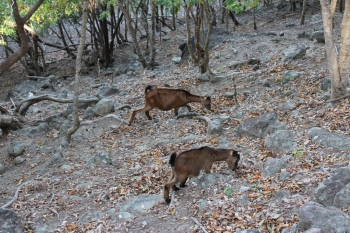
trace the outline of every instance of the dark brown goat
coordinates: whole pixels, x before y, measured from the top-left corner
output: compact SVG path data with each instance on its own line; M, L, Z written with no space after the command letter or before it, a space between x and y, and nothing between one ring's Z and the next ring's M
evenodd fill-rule
M186 104L193 102L197 102L202 104L206 109L211 110L211 97L205 97L194 95L185 90L180 89L176 89L158 88L152 85L148 85L145 89L145 107L134 111L132 113L129 120L129 125L131 125L136 113L144 112L149 120L153 119L149 116L149 111L157 107L159 110L166 111L173 109L175 110L175 116L179 115L178 114L179 107L187 107L188 110L191 111L191 108Z
M179 188L175 185L180 182L180 187L184 187L186 182L188 178L194 177L199 175L201 170L205 170L205 173L210 173L212 165L216 161L227 161L228 167L234 171L237 167L240 159L240 156L238 152L232 149L215 149L208 147L200 147L202 148L194 149L182 152L176 156L176 152L172 152L169 162L172 168L172 176L169 182L164 185L164 198L167 203L170 203L169 193L170 187L176 192Z

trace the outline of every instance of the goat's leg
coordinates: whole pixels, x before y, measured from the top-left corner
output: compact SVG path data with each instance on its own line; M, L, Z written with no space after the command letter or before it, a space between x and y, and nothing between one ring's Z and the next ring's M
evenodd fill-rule
M184 179L181 183L180 181L180 187L183 188L187 186L186 183L188 179L188 177L186 177L185 180Z
M152 108L148 106L145 106L144 108L133 111L129 119L129 126L130 126L136 114L142 112L149 112ZM147 114L146 115L147 117Z
M169 191L171 187L174 191L174 186L182 180L183 180L187 177L185 176L181 176L183 175L178 176L175 174L174 178L164 185L164 189L162 190L164 190L163 195L165 201L169 204L171 200L169 197Z
M149 111L145 111L145 114L148 119L148 120L152 120L151 115L150 117Z
M211 173L211 169L213 164L206 164L204 170L204 171L206 174Z

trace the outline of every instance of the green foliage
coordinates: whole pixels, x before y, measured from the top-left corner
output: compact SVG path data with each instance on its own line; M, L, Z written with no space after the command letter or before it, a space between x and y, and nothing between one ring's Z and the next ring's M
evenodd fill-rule
M304 147L302 146L300 146L299 149L294 149L290 152L298 159L301 159L304 153L306 153Z
M244 9L248 9L257 8L259 7L260 0L246 0L243 2L235 0L226 0L226 9L229 10L233 11L237 14L238 14L244 11Z
M181 0L154 0L156 1L156 5L160 6L164 6L167 12L171 14L177 14L181 8Z
M42 4L26 24L31 27L37 32L39 33L52 26L59 20L66 17L75 18L79 17L81 14L81 0L45 0ZM4 44L3 37L8 36L12 37L16 36L15 30L16 26L12 12L12 1L0 1L0 43ZM30 8L35 4L37 0L17 0L18 8L22 17L27 14Z
M234 190L230 188L226 187L225 186L224 193L228 196L229 196L234 193Z

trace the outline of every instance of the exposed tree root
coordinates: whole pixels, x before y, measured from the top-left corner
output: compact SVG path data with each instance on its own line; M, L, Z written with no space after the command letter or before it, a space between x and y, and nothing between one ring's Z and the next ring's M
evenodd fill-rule
M54 102L65 103L73 103L73 99L63 99L55 97L51 95L42 95L40 96L36 96L22 101L17 105L15 109L15 113L25 116L26 113L29 107L34 104L44 100L49 100ZM79 99L79 103L95 103L99 101L99 99L95 97L96 98L86 99Z

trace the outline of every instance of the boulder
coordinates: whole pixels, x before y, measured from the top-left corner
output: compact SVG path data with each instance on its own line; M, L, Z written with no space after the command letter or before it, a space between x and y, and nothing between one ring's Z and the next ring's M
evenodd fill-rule
M24 231L24 227L20 219L16 214L16 213L11 210L7 209L0 208L0 232L9 233L23 233Z
M336 173L324 181L316 188L315 193L315 198L317 202L322 204L326 206L330 206L335 204L334 203L336 195L338 195L337 198L336 204L339 205L343 200L343 193L347 190L348 186L346 186L350 181L350 168L346 167L342 167L337 170ZM341 190L344 188L343 192ZM339 194L337 193L340 192Z
M262 138L267 135L266 131L267 129L270 125L274 125L280 123L278 120L278 116L276 112L272 112L265 115L247 120L248 121L245 121L235 128L235 134L239 136L248 136L256 138Z
M110 99L104 98L103 98L93 107L93 111L96 116L103 116L108 114L112 112L114 112L114 104Z
M8 146L8 153L10 157L16 157L22 155L25 149L24 145L20 142L11 142Z
M290 152L294 149L297 148L297 143L295 139L293 138L295 134L295 131L291 130L277 130L277 131L270 135L265 139L264 146L268 149L272 151L282 153L286 153Z
M307 133L307 136L311 137L311 141L319 143L322 145L326 147L328 147L339 150L344 151L350 150L350 136L348 135L336 134L338 133L332 133L322 128L317 127L313 127L315 128L311 128Z
M305 44L301 43L297 43L299 44L294 44L289 46L288 48L283 51L284 56L283 58L283 62L287 62L285 61L300 59L304 57L308 48Z
M282 169L287 167L287 161L283 160L284 159L274 158L270 158L264 163L263 168L262 175L266 177L267 176L274 176L276 173L280 173Z
M350 217L340 210L332 206L330 207L324 207L323 205L313 202L308 202L308 203L300 207L300 214L299 216L300 220L299 225L301 229L305 231L314 228L319 228L322 233L327 233L331 232L338 233L350 232Z

